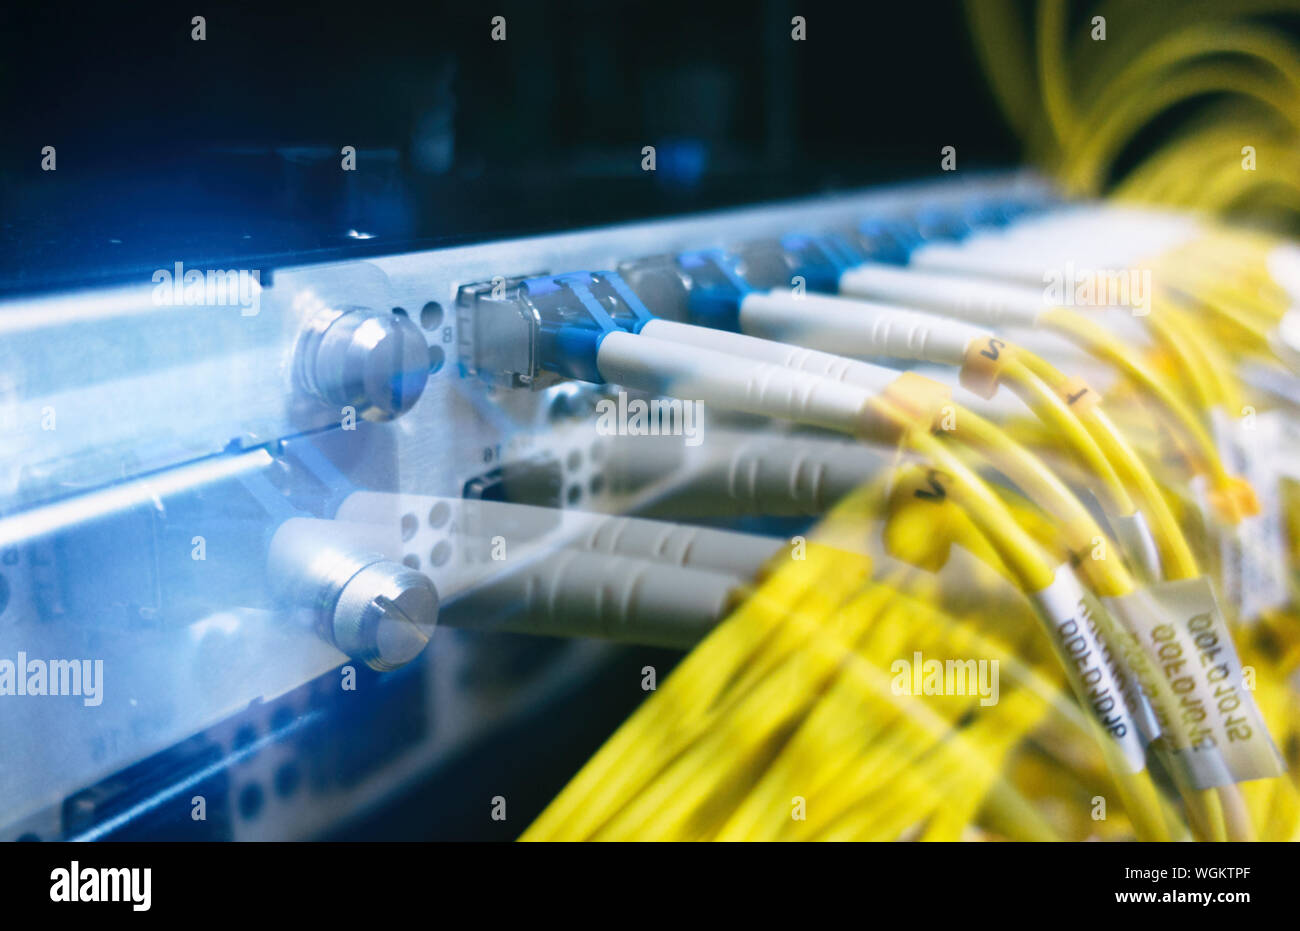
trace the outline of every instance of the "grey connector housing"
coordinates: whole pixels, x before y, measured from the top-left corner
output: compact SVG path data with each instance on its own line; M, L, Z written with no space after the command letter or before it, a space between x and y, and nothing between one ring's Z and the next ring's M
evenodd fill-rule
M692 569L634 558L562 548L471 593L446 612L443 619L448 626L549 636L582 637L687 650L710 632L740 602L745 585L736 575Z
M503 387L539 389L561 381L559 377L541 370L537 343L540 323L535 310L517 298L522 277L467 284L459 289L457 297L458 331L460 338L460 358L465 361L466 374L475 375L492 384Z
M628 285L637 295L652 314L659 318L687 323L690 315L688 306L692 282L691 277L680 268L674 256L666 253L620 263L618 271Z

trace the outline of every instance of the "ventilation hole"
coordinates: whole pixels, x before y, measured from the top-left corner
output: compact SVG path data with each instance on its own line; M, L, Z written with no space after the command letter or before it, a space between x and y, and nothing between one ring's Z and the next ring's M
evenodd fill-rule
M254 820L260 813L264 804L264 794L259 784L251 782L240 791L238 799L238 805L241 816L246 820Z
M589 491L594 496L599 495L604 491L605 482L603 474L598 473L592 476L589 483Z
M274 786L276 794L282 798L288 798L296 792L301 783L301 775L297 766L292 763L286 763L277 770L274 777Z
M449 505L445 502L437 502L431 509L428 516L428 521L431 527L435 529L440 528L446 524L450 517L451 510Z
M21 835L17 838L17 842L24 843L40 842L41 838L37 834L29 832Z
M440 303L431 301L424 305L421 311L420 320L422 327L428 330L432 330L438 328L442 323L444 316L444 312Z
M573 415L572 403L567 395L562 393L556 395L552 400L548 409L548 417L553 421L560 421Z
M398 315L407 316L407 311L402 307L398 306L392 308L392 313Z
M417 554L411 553L413 554L408 554L402 559L403 564L413 570L419 570L420 566L420 560Z
M270 720L270 726L275 733L281 731L292 725L296 718L296 714L294 710L291 706L285 705L276 709Z
M581 468L582 462L582 457L581 452L575 449L570 452L567 457L566 462L567 469L571 472L576 471Z
M402 516L400 524L402 540L406 542L410 541L414 536L418 529L418 518L413 514L408 513Z
M441 567L448 561L452 553L452 547L447 541L440 541L432 550L430 556L430 562L435 567Z
M250 746L257 740L257 731L251 724L247 724L240 727L235 734L232 743L232 751L237 752L247 749Z
M577 485L569 486L566 497L569 505L576 505L581 501L583 493L581 486Z
M445 362L445 352L440 346L434 345L429 347L429 373L432 374L441 370Z

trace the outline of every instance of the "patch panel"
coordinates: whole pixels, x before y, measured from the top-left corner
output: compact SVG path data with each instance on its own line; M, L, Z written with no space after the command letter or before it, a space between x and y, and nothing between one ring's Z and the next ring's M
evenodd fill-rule
M58 358L10 400L20 439L0 453L6 476L1 645L56 655L95 655L106 662L106 699L92 718L57 700L17 705L2 726L13 753L0 767L5 837L90 835L150 797L149 784L84 809L67 804L85 790L216 763L167 753L204 734L222 760L239 751L221 729L242 720L270 744L280 743L269 717L309 714L307 705L276 704L314 682L328 682L351 661L306 606L286 606L267 577L266 556L276 529L290 517L327 520L359 488L393 494L533 503L612 515L662 508L744 444L745 417L735 443L693 448L670 436L652 450L598 432L593 412L608 390L571 381L506 388L471 371L475 282L518 282L544 269L603 268L649 252L725 244L745 235L828 219L894 212L918 199L959 200L994 191L1037 191L1032 178L1002 176L964 185L919 187L600 230L308 266L277 267L263 275L257 316L155 306L146 287L127 284L23 298L5 305L6 358ZM466 740L607 661L612 649L595 642L563 649L506 633L488 635L439 629L418 663L430 731L405 735L410 748L325 807L289 806L275 785L307 784L311 759L338 749L267 751L230 766L232 776L257 769L256 790L235 778L215 811L232 836L307 836L451 757ZM457 560L456 542L431 509L418 513L406 548L396 525L392 564L432 574ZM367 329L392 350L401 373L418 357L423 383L402 379L419 400L383 394L382 372L356 353ZM778 486L750 489L718 512L734 516L771 497ZM42 407L58 409L60 428L34 459ZM90 346L149 346L148 358L93 358ZM515 655L504 668L526 675L521 688L504 690L493 655ZM300 783L278 768L297 758ZM458 594L440 589L444 610L454 609ZM56 745L39 740L50 729L66 735Z

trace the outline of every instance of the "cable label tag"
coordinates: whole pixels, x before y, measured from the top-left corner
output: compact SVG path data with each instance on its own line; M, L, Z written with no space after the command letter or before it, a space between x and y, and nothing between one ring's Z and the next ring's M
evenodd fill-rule
M1282 441L1278 412L1252 413L1236 422L1217 408L1211 412L1216 442L1225 465L1250 483L1259 500L1259 514L1242 518L1235 526L1226 526L1210 517L1213 509L1206 506L1203 484L1198 489L1212 534L1217 537L1219 562L1225 602L1241 621L1256 620L1266 611L1284 606L1290 598L1285 582L1289 574L1283 513L1279 499L1280 476L1275 455Z
M1101 730L1109 739L1119 763L1135 774L1145 769L1145 755L1138 724L1130 708L1140 706L1136 683L1124 670L1104 640L1099 624L1107 619L1099 604L1082 586L1070 568L1064 564L1057 568L1052 584L1031 596L1046 621L1052 644L1064 663L1070 684Z
M990 399L997 393L1002 371L1012 353L1006 342L991 335L982 335L971 340L965 349L964 360L959 372L959 381L962 386L983 398Z
M1280 775L1285 769L1251 693L1244 685L1241 663L1208 579L1204 577L1158 584L1103 602L1128 628L1159 677L1153 693L1154 707L1172 751L1173 759L1192 786L1202 789Z

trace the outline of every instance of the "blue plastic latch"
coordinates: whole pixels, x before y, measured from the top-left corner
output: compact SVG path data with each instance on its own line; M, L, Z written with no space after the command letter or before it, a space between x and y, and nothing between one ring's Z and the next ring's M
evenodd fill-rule
M678 266L691 277L691 286L688 297L688 310L694 322L703 326L735 332L739 330L739 310L744 298L754 290L736 270L737 259L721 250L714 249L681 253L677 258Z

